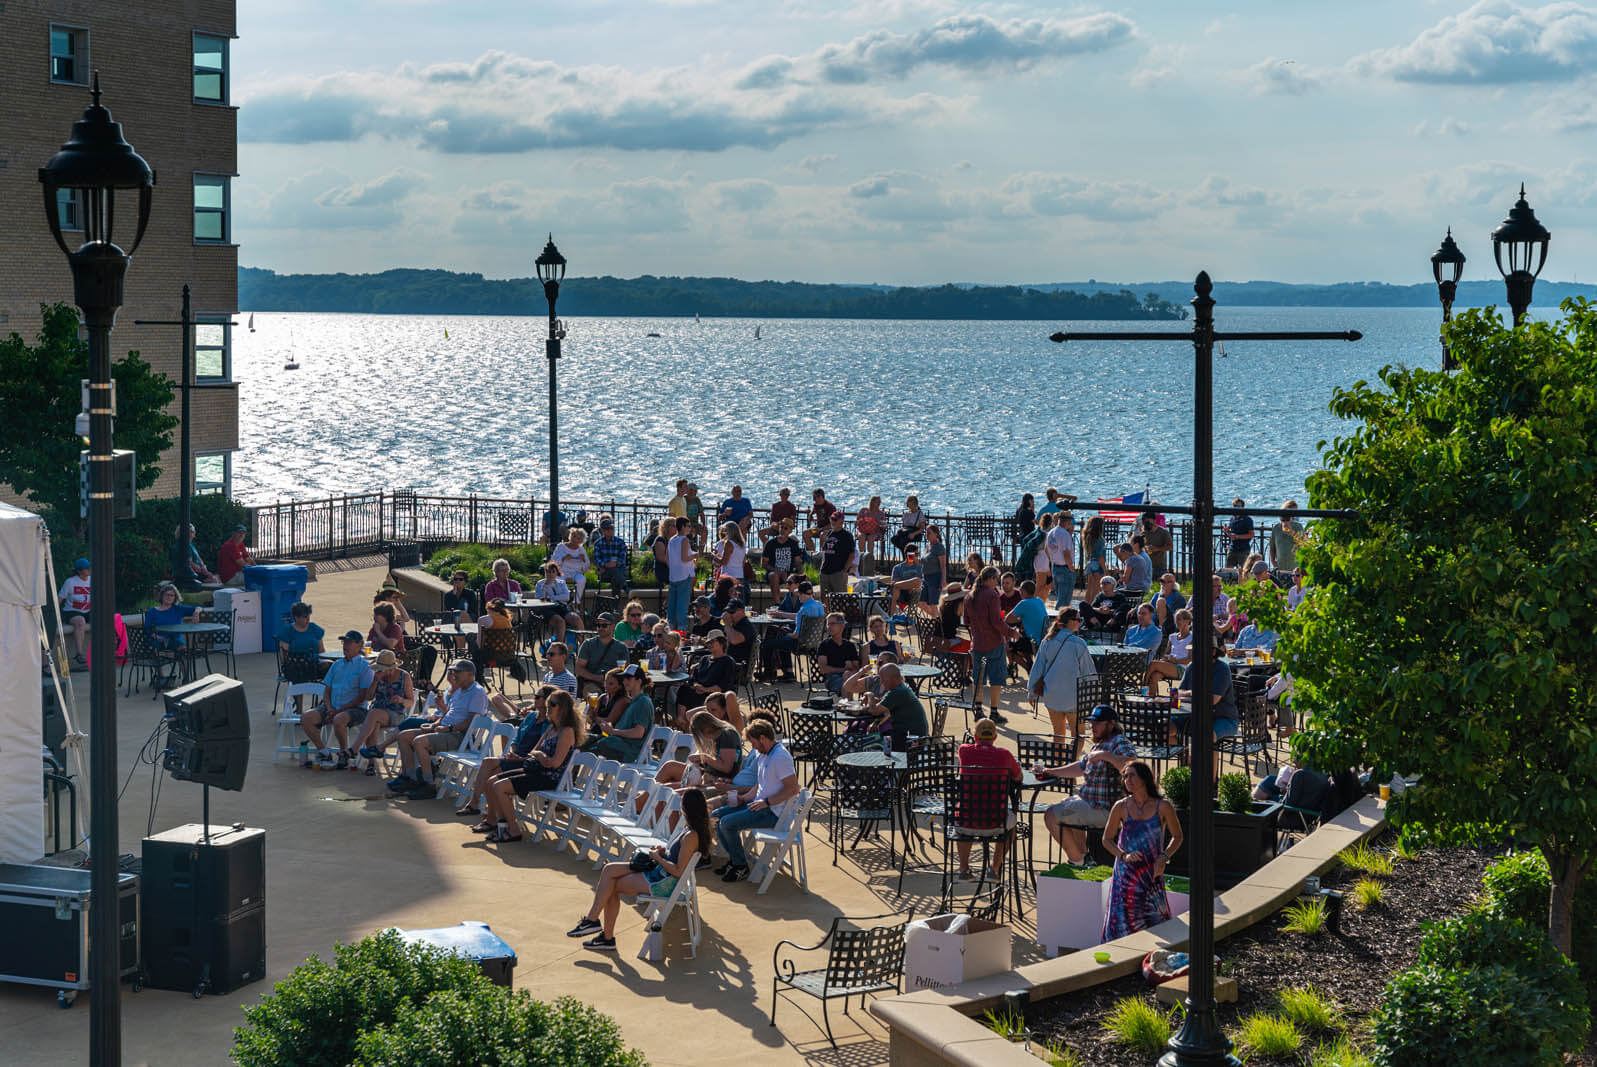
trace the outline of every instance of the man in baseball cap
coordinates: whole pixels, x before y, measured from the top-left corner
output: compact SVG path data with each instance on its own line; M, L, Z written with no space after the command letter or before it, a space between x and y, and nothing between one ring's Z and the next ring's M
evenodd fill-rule
M69 628L74 651L72 664L74 669L88 669L87 657L89 646L88 630L91 601L90 559L79 557L74 562L74 575L67 577L58 594L63 625Z
M1045 815L1045 823L1050 833L1059 841L1068 861L1077 866L1089 864L1085 828L1106 826L1110 809L1122 794L1121 770L1137 757L1134 749L1119 727L1114 710L1108 705L1097 705L1086 717L1091 726L1093 746L1077 761L1058 767L1034 769L1037 778L1083 778L1076 794L1049 808Z
M438 718L415 729L401 732L397 739L402 768L399 776L387 783L392 792L405 794L413 799L430 799L438 795L433 779L432 758L437 753L458 748L475 716L491 714L487 692L476 681L476 666L470 658L458 658L451 666L451 689L443 696L444 710Z

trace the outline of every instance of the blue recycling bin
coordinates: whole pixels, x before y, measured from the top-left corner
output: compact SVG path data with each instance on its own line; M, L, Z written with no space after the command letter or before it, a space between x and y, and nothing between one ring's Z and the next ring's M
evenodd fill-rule
M292 605L301 600L308 581L308 571L304 566L288 564L246 566L243 570L246 589L261 592L262 650L276 650L275 635L289 621Z

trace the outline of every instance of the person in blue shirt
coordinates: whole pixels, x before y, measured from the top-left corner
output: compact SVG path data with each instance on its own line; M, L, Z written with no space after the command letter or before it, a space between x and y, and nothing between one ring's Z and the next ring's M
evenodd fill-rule
M1187 605L1187 598L1180 590L1174 574L1166 572L1160 578L1160 587L1152 602L1156 621L1167 634L1175 630L1175 613Z
M731 495L722 501L718 510L718 524L727 522L740 523L751 515L753 510L751 501L744 497L740 486L734 485L731 490Z
M924 569L919 561L917 548L906 547L903 562L894 566L891 573L891 579L895 609L900 614L907 613L908 608L920 600L924 578Z
M347 731L357 709L363 712L365 708L365 692L373 685L374 673L362 653L364 637L359 631L351 630L341 636L343 659L331 665L323 679L324 700L301 716L301 729L316 749L315 763L308 754L302 765L307 768L317 764L324 769L346 769L356 754L349 746ZM321 731L324 724L334 725L339 745L337 759L324 744Z
M1273 653L1279 640L1279 635L1272 630L1262 629L1250 621L1234 640L1231 655L1240 656L1250 649L1263 649Z
M1230 666L1226 663L1224 641L1217 639L1214 643L1211 686L1213 709L1212 725L1214 738L1235 737L1239 731L1235 690ZM1181 680L1180 689L1188 695L1183 698L1181 710L1171 712L1171 727L1183 734L1187 733L1192 707L1192 667L1189 665ZM1214 753L1214 769L1218 776L1220 754L1217 749Z
M172 582L162 582L157 588L158 606L146 609L144 616L144 627L149 633L152 644L159 654L164 652L163 661L169 659L173 666L173 673L168 675L159 674L151 680L151 689L159 689L176 682L176 664L182 649L187 645L182 635L160 633L157 628L161 626L178 624L187 620L199 610L194 606L180 603L180 592Z
M1154 621L1152 604L1144 603L1137 607L1136 622L1129 626L1122 638L1122 645L1145 649L1150 660L1164 641L1164 632Z
M793 614L793 632L768 638L762 651L762 657L769 655L765 662L768 671L779 660L782 672L780 680L789 684L797 681L790 654L798 648L798 635L804 628L804 620L809 617L825 618L826 614L824 607L818 599L813 596L812 582L805 580L798 583L797 590L799 604ZM777 616L785 614L774 610L770 614Z

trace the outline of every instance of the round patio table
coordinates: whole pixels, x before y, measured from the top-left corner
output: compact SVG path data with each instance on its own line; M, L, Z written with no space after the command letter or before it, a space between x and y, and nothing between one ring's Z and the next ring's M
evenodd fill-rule
M157 633L179 636L192 636L213 635L227 632L230 628L228 624L223 623L191 622L183 622L159 625L154 628ZM170 650L178 654L183 665L182 675L185 682L193 679L193 658L196 651L195 643L185 642L181 648Z
M941 669L932 666L912 663L902 663L898 665L901 675L914 692L918 695L920 686L924 680L936 677L942 673Z
M480 630L477 623L449 623L426 627L426 632L434 635L445 636L476 636Z
M844 765L863 768L873 768L888 767L896 771L906 770L908 765L907 754L897 751L889 753L875 748L861 751L841 754L833 757L833 762Z
M1088 644L1088 652L1096 660L1104 656L1115 654L1131 653L1146 656L1148 650L1137 646L1121 645L1108 645Z
M545 600L524 598L514 602L506 601L506 607L513 611L518 611L544 609L558 606L555 602Z

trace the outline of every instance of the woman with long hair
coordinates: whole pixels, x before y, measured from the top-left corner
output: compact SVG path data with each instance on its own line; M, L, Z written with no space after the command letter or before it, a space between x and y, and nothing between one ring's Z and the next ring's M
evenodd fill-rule
M1096 675L1096 668L1084 640L1079 637L1080 611L1068 606L1059 610L1047 634L1037 650L1028 678L1028 690L1034 704L1040 701L1048 712L1054 735L1058 737L1073 737L1076 733L1078 679Z
M1145 762L1135 760L1126 764L1121 773L1126 795L1112 806L1102 835L1103 844L1116 858L1102 940L1107 941L1146 929L1171 918L1163 877L1168 857L1182 845L1183 834L1173 805L1160 795L1152 771Z
M858 536L858 547L861 555L875 555L883 543L886 524L886 515L882 508L882 498L878 495L872 495L866 508L859 510L856 515L856 529Z
M585 741L586 729L570 693L557 689L546 698L549 724L525 761L512 769L504 770L491 781L485 793L487 805L484 821L496 827L486 839L498 842L512 842L522 839L513 797L524 798L529 792L553 789L558 785L572 754ZM510 826L517 826L517 832L510 833Z
M1082 532L1083 555L1084 559L1083 567L1089 599L1097 594L1097 578L1107 572L1104 527L1104 518L1100 515L1095 515L1087 520Z
M695 789L682 794L682 819L686 827L668 847L654 846L647 855L651 862L641 871L635 869L633 863L609 863L602 869L591 908L567 936L580 937L592 935L582 946L597 951L614 951L616 947L614 933L622 895L645 894L657 898L668 898L674 891L677 883L701 854L707 856L710 848L710 829L708 808L704 795Z
M741 586L745 580L744 564L747 553L745 538L737 522L725 522L719 529L720 539L713 547L714 572L721 581L730 579L734 587Z
M940 603L940 596L948 578L948 563L947 548L943 540L940 528L932 523L925 526L926 547L921 562L924 573L921 599L924 604L936 606Z
M1019 504L1011 519L1013 539L1017 544L1034 530L1036 523L1036 513L1033 493L1023 493Z
M644 544L651 550L653 561L653 572L656 589L666 589L670 583L670 567L668 551L670 541L675 533L675 519L668 516L659 521Z
M950 583L942 595L937 608L937 632L935 646L936 650L956 654L970 651L970 641L959 637L959 628L961 624L966 601L965 587L960 581Z
M685 760L670 760L661 765L654 777L655 783L671 785L678 794L696 789L702 780L710 776L729 778L735 777L742 764L744 756L741 736L735 724L722 718L707 705L693 714L690 723L690 732L694 740L694 750ZM635 794L634 809L641 816L646 802L646 792L640 791Z

